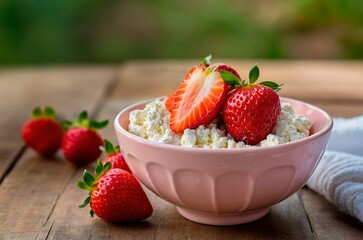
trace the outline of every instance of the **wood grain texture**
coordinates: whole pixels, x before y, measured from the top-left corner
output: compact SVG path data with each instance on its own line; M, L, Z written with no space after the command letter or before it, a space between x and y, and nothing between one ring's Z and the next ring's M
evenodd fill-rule
M80 111L86 109L92 114L97 111L98 105L102 100L109 85L113 80L114 68L79 68L59 69L42 69L18 71L0 71L1 89L3 95L0 94L2 108L8 116L8 121L1 120L1 127L6 130L1 132L0 137L1 142L6 142L11 146L21 144L20 129L34 106L47 104L54 107L62 117L75 119ZM51 217L59 199L67 185L76 172L76 168L65 160L60 152L52 159L46 160L37 155L33 150L27 149L24 154L16 158L12 157L16 162L0 160L4 169L13 164L11 171L6 174L0 186L0 230L0 239L43 239L52 227ZM20 150L13 147L8 155L12 156Z
M342 239L349 240L354 240L363 239L363 224L356 219L349 216L341 211L321 196L314 192L306 188L305 188L300 191L302 201L304 205L316 239L325 239L338 240Z
M113 120L118 112L128 105L137 101L166 95L176 90L181 80L191 67L200 62L196 60L135 61L128 62L119 67L59 67L30 69L16 69L0 70L0 109L3 116L0 120L0 164L0 230L0 239L363 239L363 231L362 224L341 212L322 197L305 188L284 201L273 206L269 214L254 222L242 225L218 227L205 225L192 222L180 216L175 207L144 188L154 208L154 214L144 222L130 224L113 224L104 222L97 217L91 218L88 209L81 209L77 207L88 194L84 191L77 189L76 182L81 179L83 168L78 169L66 161L60 152L53 159L44 160L30 149L22 151L23 147L19 133L22 124L28 117L32 108L37 105L51 105L57 110L61 118L75 119L81 110L88 110L94 118L99 120L110 119L110 125L100 131L103 137L117 143L113 128ZM251 60L247 61L215 59L229 63L239 71L242 77L246 77L251 66L257 62L261 71L261 79L285 83L280 95L295 98L317 105L333 116L349 117L363 114L363 90L359 87L363 82L363 62L335 61L271 61ZM84 167L92 171L94 163Z

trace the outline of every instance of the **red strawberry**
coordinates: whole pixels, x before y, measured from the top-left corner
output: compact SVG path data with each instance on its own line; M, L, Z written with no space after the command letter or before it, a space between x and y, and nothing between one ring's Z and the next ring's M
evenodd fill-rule
M228 65L224 63L216 63L209 66L212 68L216 67L216 71L221 72L219 71L223 70L227 71L235 75L240 79L240 76L236 70L229 65Z
M208 123L219 114L221 108L228 91L228 85L223 80L219 72L213 70L213 69L198 65L191 69L184 79L175 93L173 110L171 111L170 124L171 129L175 132L181 132L187 128L194 128Z
M78 166L84 165L93 162L97 160L100 156L102 152L99 146L103 146L103 141L99 134L97 133L96 129L100 129L104 127L108 124L108 120L97 122L93 120L89 121L87 112L83 111L78 118L78 122L73 123L69 121L65 121L63 122L66 127L70 129L66 131L62 143L62 147L63 153L66 159L71 162Z
M170 111L168 112L171 112L174 106L175 93L171 93L173 94L169 94L166 98L165 100L165 104L166 108Z
M22 132L22 136L23 140L27 146L33 149L37 152L42 156L46 158L52 157L59 148L60 148L63 136L63 132L61 127L59 123L54 120L55 116L55 111L47 106L43 111L38 107L33 110L32 114L32 118L23 125Z
M220 72L222 70L228 71L236 76L240 79L241 79L240 76L236 70L229 65L228 65L224 63L217 63L211 64L212 55L208 55L208 56L204 58L202 62L202 66L207 67L209 67L213 69L215 68L216 71Z
M115 148L110 141L106 140L104 140L105 152L107 153L107 157L103 160L103 164L105 164L108 162L110 162L112 164L112 168L119 168L124 170L130 173L132 173L124 158L122 153L120 151L120 147L117 145Z
M103 166L100 160L96 164L95 177L86 170L84 172L83 177L83 181L78 182L78 186L82 189L89 191L89 195L80 207L82 208L86 206L90 203L91 209L90 213L92 217L95 214L102 219L108 222L131 222L143 220L151 216L153 209L146 195L137 179L131 174L121 169L115 168L111 169L111 165L110 161Z
M279 90L281 85L268 81L255 84L255 83L259 76L259 70L256 64L251 70L249 76L249 83L243 82L241 83L237 77L226 71L221 71L223 79L231 85L238 88L229 94L222 108L222 116L226 126L227 130L233 137L237 141L243 141L247 144L254 145L267 137L267 135L271 133L277 121L281 109L279 95L275 92Z

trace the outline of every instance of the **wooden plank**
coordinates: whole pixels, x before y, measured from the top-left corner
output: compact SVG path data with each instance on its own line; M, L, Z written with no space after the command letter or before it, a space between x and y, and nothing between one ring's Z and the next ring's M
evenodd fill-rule
M129 239L300 239L336 239L331 228L336 229L335 235L347 239L362 239L362 230L360 225L351 218L338 212L322 198L313 194L305 188L282 203L275 205L267 216L255 222L237 226L217 227L198 224L185 219L178 214L175 207L145 189L154 207L154 214L147 221L133 224L109 224L97 218L90 218L87 210L76 207L84 200L86 192L77 189L76 182L81 179L82 171L65 162L60 154L53 160L43 160L30 150L26 150L14 167L6 176L0 187L0 218L6 220L0 223L0 239ZM9 99L10 105L0 101L0 108L6 110L7 118L0 120L0 125L9 128L0 133L0 154L5 154L5 159L13 159L21 148L19 136L10 135L17 131L34 105L46 102L60 110L63 117L74 118L80 110L85 109L97 115L97 119L111 119L111 125L101 131L102 135L115 143L116 139L113 131L112 120L122 108L135 101L165 95L175 90L188 69L199 61L139 61L129 63L120 69L120 77L114 87L111 83L115 73L112 68L71 68L50 68L38 70L28 69L19 72L10 70L0 71L0 100ZM325 109L334 116L350 116L361 113L362 108L360 90L345 86L341 87L341 95L337 96L338 88L324 85L329 82L337 84L347 75L346 85L361 84L362 62L343 63L337 62L273 62L259 61L262 74L274 80L283 77L290 82L285 82L284 89L280 94L308 101ZM255 61L226 61L242 72L247 72ZM302 89L300 84L313 83L321 78L322 83L316 85L323 94L317 94L315 88ZM10 165L12 160L3 161L0 157L0 167ZM301 198L309 218L305 214L300 198ZM309 220L314 231L313 236L309 224ZM14 81L23 82L15 85Z
M338 210L334 205L327 201L321 196L310 190L305 188L300 191L302 201L304 205L310 221L316 239L324 239L337 240L344 239L346 240L363 239L363 225L357 219L353 218Z
M8 142L21 140L19 130L22 125L29 117L34 106L42 106L51 105L62 117L73 118L82 110L91 110L96 102L102 97L103 91L110 79L114 77L114 68L110 67L97 67L61 68L45 68L27 69L5 70L0 70L0 107L2 115L0 119L0 125L3 129L0 133L0 140L5 140Z
M313 235L308 218L307 218L305 210L298 193L297 193L287 199L276 205L272 208L270 216L272 224L277 236L277 239L284 239L288 240L293 239L299 239L303 240L308 239L314 239Z
M348 102L350 101L344 102L340 101L339 103L335 101L323 101L307 99L300 99L298 100L304 101L310 104L312 104L322 109L332 116L333 117L342 117L346 118L355 117L363 114L363 102L356 101Z
M38 157L33 151L27 151L11 172L4 180L0 188L0 217L2 220L0 224L0 237L11 239L15 239L21 232L22 236L21 239L26 239L34 236L42 227L47 226L49 217L52 213L54 207L66 184L74 173L75 169L71 164L65 162L62 158L47 160Z
M102 96L103 92L103 88L107 87L108 81L113 78L115 73L111 67L83 67L81 68L51 68L0 70L0 107L2 116L0 119L0 145L6 145L7 151L11 152L11 158L7 157L0 158L0 179L2 179L4 171L6 171L12 163L13 158L21 148L21 127L30 117L32 109L36 106L44 106L49 105L53 107L62 118L70 118L75 119L78 113L82 110L90 110ZM15 146L10 151L9 147L10 145Z
M18 153L22 151L23 147L24 146L20 143L9 143L4 141L0 141L0 183L2 182L3 178L11 169L13 163L16 159Z
M363 61L313 61L309 60L291 61L276 61L254 60L248 61L228 59L215 59L216 63L222 61L227 63L234 67L240 74L242 78L246 79L250 68L257 62L260 68L262 80L272 80L279 83L285 83L279 95L299 99L321 100L333 102L350 100L363 103L363 92L361 88L356 86L361 86L363 82ZM174 91L177 87L182 79L192 66L199 63L198 61L136 61L127 63L121 72L122 84L118 85L114 91L114 95L124 98L131 98L135 99L156 97L168 94Z
M6 126L7 130L0 134L2 141L9 138L8 142L18 143L22 140L18 136L8 137L15 132L19 133L21 124L28 118L28 113L34 105L42 104L52 105L64 117L74 119L82 109L86 109L92 114L97 110L102 99L107 93L109 85L114 80L115 68L67 68L33 69L21 71L1 71L0 76L2 90L6 97L10 98L9 106L1 104L14 121L1 122L2 126ZM49 221L58 200L68 183L74 175L77 169L72 165L64 160L60 152L54 159L44 160L29 148L4 179L0 186L0 218L4 220L0 221L0 239L22 239L37 238L49 232L53 224Z

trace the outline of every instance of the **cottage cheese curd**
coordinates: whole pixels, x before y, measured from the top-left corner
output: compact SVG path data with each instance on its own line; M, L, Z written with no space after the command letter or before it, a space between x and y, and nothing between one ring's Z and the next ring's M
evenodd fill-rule
M219 120L215 119L209 124L205 126L200 126L195 129L187 129L182 133L177 134L172 131L169 126L170 114L166 108L164 100L157 99L145 105L144 109L131 111L129 118L130 122L128 131L133 134L152 141L188 147L207 148L239 148L252 147L241 142L234 141L233 137L228 133L223 125L218 125ZM266 139L260 142L257 146L271 146L289 142L304 138L308 136L313 123L306 117L295 115L294 111L289 103L281 103L281 112L272 133L268 135Z

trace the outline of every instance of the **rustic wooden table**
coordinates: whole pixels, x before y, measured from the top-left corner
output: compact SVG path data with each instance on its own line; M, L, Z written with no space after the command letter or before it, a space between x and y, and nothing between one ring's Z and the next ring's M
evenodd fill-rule
M136 61L124 63L120 66L89 66L18 68L0 70L0 209L0 239L200 239L363 239L363 224L341 212L319 195L306 188L301 189L297 194L274 206L269 214L261 219L251 223L236 226L218 227L199 224L186 220L177 213L175 207L146 190L154 209L153 215L146 221L133 224L112 224L104 222L97 217L91 218L87 210L76 207L83 201L87 193L77 189L76 182L81 179L83 168L77 168L65 161L60 152L51 160L43 159L30 149L25 148L20 135L21 126L28 118L33 107L49 105L53 106L62 118L75 119L81 110L88 110L92 117L99 120L108 119L112 121L115 116L122 108L135 101L164 95L174 91L189 67L198 61ZM279 95L300 99L315 104L329 112L333 116L352 117L363 113L363 62L331 61L258 61L262 78L285 83ZM245 76L255 61L233 61L227 61ZM116 143L112 123L100 134Z

